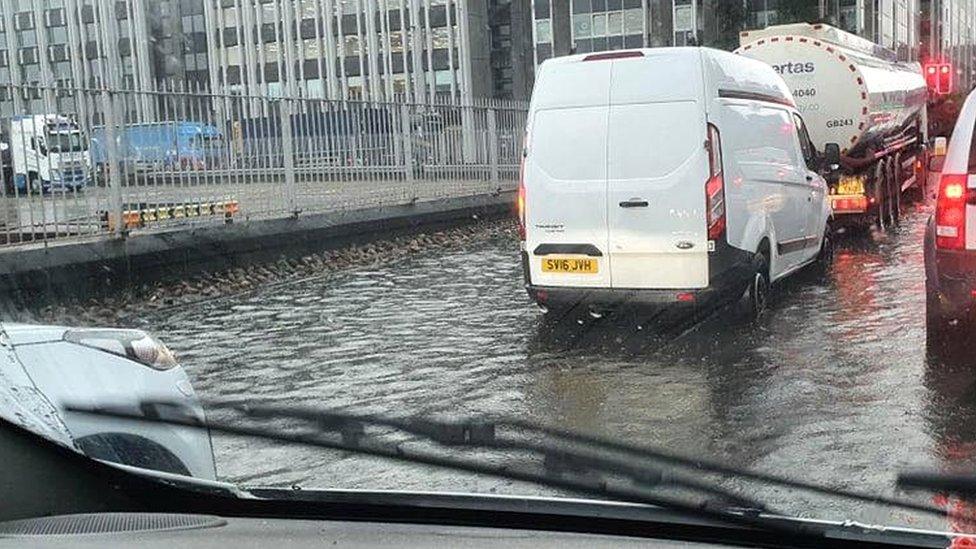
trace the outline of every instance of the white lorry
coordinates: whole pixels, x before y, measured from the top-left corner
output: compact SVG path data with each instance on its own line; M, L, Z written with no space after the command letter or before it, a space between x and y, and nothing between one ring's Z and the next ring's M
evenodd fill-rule
M805 119L812 142L838 169L828 180L835 221L838 225L875 223L883 229L899 220L902 192L924 185L927 87L919 64L898 62L894 53L867 40L826 25L800 23L774 26L740 33L740 46L735 53L766 62L780 74L792 91L798 109Z
M67 117L53 114L16 116L5 120L3 126L4 141L8 144L10 166L5 168L5 183L8 192L37 193L61 190L78 190L89 184L91 179L91 160L87 138L77 123Z

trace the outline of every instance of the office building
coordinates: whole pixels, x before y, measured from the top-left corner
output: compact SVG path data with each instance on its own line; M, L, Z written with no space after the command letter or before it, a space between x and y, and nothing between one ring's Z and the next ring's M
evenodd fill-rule
M220 31L209 33L210 88L215 91L244 95L276 96L289 95L318 98L383 100L403 97L406 101L430 101L436 94L466 100L494 95L490 56L491 38L488 1L478 0L204 0L206 27Z
M804 21L824 21L865 37L898 52L903 59L916 60L919 53L920 0L535 0L532 6L534 61L535 65L552 56L636 47L679 46L696 44L731 49L737 45L739 31L771 25Z

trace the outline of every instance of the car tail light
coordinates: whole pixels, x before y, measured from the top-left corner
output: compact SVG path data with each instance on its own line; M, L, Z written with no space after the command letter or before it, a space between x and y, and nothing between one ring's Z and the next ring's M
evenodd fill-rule
M708 236L708 240L716 240L723 235L726 227L726 214L721 144L719 132L715 126L709 123L708 128L709 177L706 183L706 205Z
M936 246L941 249L964 249L966 233L966 207L968 191L967 186L968 175L945 174L941 177L936 209Z

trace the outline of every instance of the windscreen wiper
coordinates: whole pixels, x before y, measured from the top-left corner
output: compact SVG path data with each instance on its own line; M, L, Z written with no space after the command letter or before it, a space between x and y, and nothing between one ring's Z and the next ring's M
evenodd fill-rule
M902 489L917 489L946 494L971 497L976 496L976 475L969 473L951 473L924 471L904 471L899 473L896 483Z
M144 421L201 427L228 434L252 436L452 469L541 485L605 499L652 505L678 512L690 517L734 525L818 538L824 535L824 525L792 521L784 515L774 516L767 506L711 483L662 471L661 464L680 466L867 502L878 503L944 517L948 514L944 509L887 498L832 489L758 473L752 473L701 460L695 460L627 444L534 425L523 421L475 419L471 420L441 420L422 417L398 418L301 407L211 402L204 404L211 410L232 411L250 420L288 421L289 426L240 424L225 420L208 420L204 426L194 417L180 418L173 414L144 415L125 408L74 406L65 406L68 411ZM489 460L440 455L430 451L414 451L409 446L414 440L390 440L390 434L411 435L447 448L456 447L523 453L535 458L508 465ZM664 487L674 487L685 491L717 496L731 505L718 506L662 494ZM178 403L144 403L140 408L179 408Z

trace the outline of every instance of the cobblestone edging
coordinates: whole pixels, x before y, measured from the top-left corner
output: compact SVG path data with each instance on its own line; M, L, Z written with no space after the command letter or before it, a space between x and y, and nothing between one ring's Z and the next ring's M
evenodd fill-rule
M43 306L37 309L7 310L3 315L5 319L27 322L74 325L133 326L140 324L140 317L161 313L170 308L192 306L197 303L247 293L276 284L293 282L311 277L323 276L346 269L392 262L411 255L439 249L458 248L477 241L500 236L516 238L515 222L509 218L482 220L474 217L471 223L447 229L383 239L275 261L204 273L174 282L157 282L88 300L73 300Z

